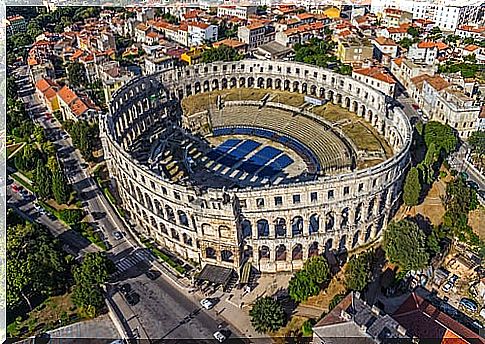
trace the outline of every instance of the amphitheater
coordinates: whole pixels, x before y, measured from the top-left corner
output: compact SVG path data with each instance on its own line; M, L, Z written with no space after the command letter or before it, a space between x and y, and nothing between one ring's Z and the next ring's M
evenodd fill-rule
M249 264L264 273L298 270L308 257L330 251L337 252L350 251L377 240L397 207L404 174L410 162L411 127L401 108L393 107L384 94L355 79L313 66L291 62L245 60L189 66L134 79L117 91L111 101L109 114L103 117L100 125L103 147L110 174L126 210L144 234L182 258L206 265L214 265L240 271Z

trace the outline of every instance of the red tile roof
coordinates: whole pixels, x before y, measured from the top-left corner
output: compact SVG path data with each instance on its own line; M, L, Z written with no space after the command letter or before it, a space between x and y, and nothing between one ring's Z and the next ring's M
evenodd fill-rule
M466 46L465 45L464 50L471 52L473 52L480 48L480 47L476 45L471 44Z
M77 96L69 87L65 86L61 88L61 89L58 93L58 97L59 97L68 105L70 105L77 97Z
M397 44L392 39L381 36L378 37L374 39L379 45L396 46Z
M395 84L396 80L390 75L386 73L383 69L376 67L371 67L367 68L363 68L354 70L355 73L373 78L389 84Z
M393 315L392 317L404 327L413 336L423 339L431 340L436 339L441 340L442 343L485 343L485 339L439 310L430 303L419 296L415 293L412 293Z

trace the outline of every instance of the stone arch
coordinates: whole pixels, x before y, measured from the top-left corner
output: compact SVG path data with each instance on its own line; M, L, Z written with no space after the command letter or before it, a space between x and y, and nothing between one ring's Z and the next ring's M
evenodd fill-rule
M175 215L173 209L168 205L165 206L165 207L167 218L167 220L173 223L176 223Z
M154 199L154 203L155 209L156 214L164 218L163 208L160 202L156 199Z
M313 242L309 247L308 253L308 257L318 256L319 254L319 246L318 242Z
M275 258L276 261L285 261L286 259L287 252L286 247L284 244L281 244L277 246L275 250L276 255Z
M252 236L252 226L250 221L246 219L244 219L241 223L242 237L243 239Z
M246 245L243 252L243 257L246 259L252 258L253 256L253 250L252 246L248 245Z
M293 249L292 252L292 260L302 260L303 258L303 248L302 244L296 244Z
M298 81L294 81L292 85L292 91L295 92L299 92L299 87L300 85Z
M264 238L269 236L269 224L267 220L265 219L261 219L257 221L258 238Z
M347 250L346 243L347 239L347 235L343 235L340 239L338 249L339 252L343 252Z
M254 86L254 82L255 82L254 78L252 76L248 78L247 81L247 87L251 88L252 87Z
M332 90L328 90L327 93L327 100L332 102L334 99L334 91Z
M307 83L302 83L301 88L301 93L303 94L307 94L308 92L308 87Z
M257 80L257 87L260 88L264 88L264 78L260 77Z
M221 81L221 89L227 89L228 87L228 82L226 78L223 78Z
M180 210L178 211L177 211L179 222L182 226L189 227L189 221L187 216L185 212L181 210Z
M230 88L236 88L237 86L237 81L236 77L232 77L230 80Z
M315 85L311 85L310 88L310 93L312 96L316 96L317 94L317 86Z
M286 224L286 220L283 218L277 218L274 222L275 229L275 233L276 237L286 237L287 233L285 232L287 231Z
M319 93L319 97L321 98L325 98L325 88L321 87L320 86Z
M207 247L205 250L206 259L207 258L211 259L215 259L217 258L216 253L216 251L211 247Z
M350 210L349 207L345 207L342 211L341 216L342 216L341 225L340 223L341 228L344 228L348 226L349 222L349 214Z
M317 214L312 214L309 219L309 234L317 233L319 230L320 223L319 222L319 215Z
M207 80L206 79L203 83L203 90L204 92L208 92L209 90L210 84L209 86L209 81Z
M329 252L333 249L333 240L334 239L330 238L325 242L325 250Z
M351 102L349 97L345 97L344 102L343 104L345 108L350 109L351 103Z
M326 215L325 230L327 231L331 231L334 229L335 221L335 216L333 211L329 211Z
M192 246L192 238L185 233L184 232L182 236L184 244L191 246Z
M282 87L282 83L281 79L276 79L275 82L275 89L281 90Z
M370 202L369 203L367 211L367 220L369 220L374 214L375 198L376 197L372 198Z
M360 113L357 114L361 116L364 117L366 112L366 109L365 105L361 105L360 109Z
M171 237L176 240L179 241L180 239L179 233L173 228L171 228Z
M217 79L213 79L212 82L212 90L218 90L219 88L219 80Z
M301 216L297 216L292 219L292 223L291 228L292 226L292 236L296 236L303 235L303 219Z
M284 80L283 87L284 90L286 91L290 91L290 81L288 80Z
M239 82L239 87L245 87L246 79L245 77L240 77Z
M368 242L371 237L372 231L372 225L369 225L366 229L364 240L366 242Z
M361 220L362 208L363 205L362 202L358 204L355 211L354 224L357 225L358 225L359 221Z
M266 83L266 88L270 89L271 88L273 87L273 80L271 78L267 78Z
M221 257L222 261L227 262L234 262L234 255L232 251L228 250L222 250L221 253Z
M355 232L352 239L352 245L351 247L352 249L356 247L359 241L360 234L361 234L360 230L359 230Z
M268 246L267 246L264 245L259 248L259 259L269 259L270 257L270 250Z
M200 93L201 89L201 85L199 81L198 81L194 83L194 93L196 94Z
M352 104L352 109L351 111L355 113L359 112L358 111L358 108L359 106L357 101L353 101Z
M158 228L157 222L153 216L150 216L150 225L154 228Z
M342 105L342 94L338 93L337 92L335 99L336 97L336 104L341 105Z
M202 231L203 234L205 235L209 233L212 234L213 230L212 231L212 226L210 224L204 223L203 223L201 227Z
M159 227L160 231L164 234L168 234L167 228L166 227L163 223L159 223Z

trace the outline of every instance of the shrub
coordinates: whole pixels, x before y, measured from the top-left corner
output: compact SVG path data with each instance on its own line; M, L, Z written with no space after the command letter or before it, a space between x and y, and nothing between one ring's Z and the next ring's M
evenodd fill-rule
M60 211L60 219L66 223L70 225L72 225L80 222L84 216L83 210L79 209L65 209Z

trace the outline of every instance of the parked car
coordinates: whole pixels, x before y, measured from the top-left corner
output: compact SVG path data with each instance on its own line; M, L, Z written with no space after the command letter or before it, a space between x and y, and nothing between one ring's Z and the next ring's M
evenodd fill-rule
M482 308L480 312L480 316L485 319L485 307L483 308Z
M200 301L201 306L208 310L212 309L215 305L215 303L210 299L206 298Z
M478 190L479 189L479 185L475 182L471 180L469 180L468 182L467 180L467 185L471 188L475 190Z
M130 284L128 283L124 283L126 284L122 284L119 288L120 292L124 294L128 294L131 290L132 289Z
M227 338L226 336L219 331L215 331L217 332L213 333L214 338L221 343L225 341Z
M472 313L473 313L477 312L478 308L477 304L472 300L467 298L462 298L460 301L459 305L466 310Z
M121 232L117 231L116 231L114 232L113 233L113 237L117 240L121 240L123 238L123 234Z
M159 275L158 273L152 270L150 270L145 273L145 275L151 280L155 280Z
M140 297L138 293L134 292L133 292L126 295L125 296L127 302L130 306L134 306L135 305L140 301Z

